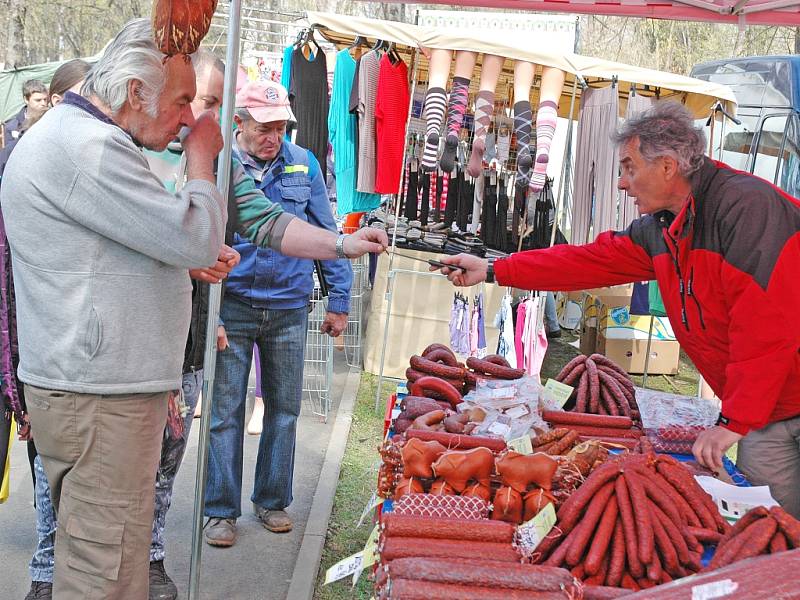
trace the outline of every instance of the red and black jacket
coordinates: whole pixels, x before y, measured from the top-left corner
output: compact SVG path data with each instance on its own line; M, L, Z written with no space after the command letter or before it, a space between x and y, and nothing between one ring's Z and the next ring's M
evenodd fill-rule
M580 246L562 246L519 253L495 263L496 280L500 285L541 290L577 290L656 278L677 339L716 394L722 399L722 424L740 435L774 422L800 415L800 201L761 179L706 158L700 170L691 177L692 192L677 217L667 211L635 220L625 232L604 232L591 244Z

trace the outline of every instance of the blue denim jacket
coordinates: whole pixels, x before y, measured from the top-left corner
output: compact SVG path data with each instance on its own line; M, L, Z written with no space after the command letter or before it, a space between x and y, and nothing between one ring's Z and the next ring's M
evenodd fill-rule
M267 248L259 248L237 235L234 240L234 248L241 254L241 262L229 275L226 281L226 292L255 308L274 309L293 309L307 305L313 289L313 260L289 257ZM255 179L256 184L269 199L281 205L284 210L316 226L337 232L336 226L328 199L326 186L318 162L311 152L284 140L280 152L268 169L262 170L261 166L234 144L234 154L241 161L249 175ZM324 276L329 288L328 311L348 314L350 290L352 283L352 269L349 260L326 260L322 262Z

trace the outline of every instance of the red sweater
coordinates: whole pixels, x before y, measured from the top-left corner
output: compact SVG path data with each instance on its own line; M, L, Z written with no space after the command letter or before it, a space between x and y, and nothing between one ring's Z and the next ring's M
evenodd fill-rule
M406 123L408 115L410 98L407 66L401 61L393 65L387 54L381 59L375 112L376 118L377 160L375 192L385 194L398 194L403 165Z
M721 424L741 435L774 422L800 415L800 208L800 201L761 179L708 159L692 179L692 193L677 217L666 211L637 219L625 232L604 232L592 243L582 246L557 246L548 249L519 253L495 263L496 278L500 285L542 290L575 290L656 278L677 339L711 387L722 400Z

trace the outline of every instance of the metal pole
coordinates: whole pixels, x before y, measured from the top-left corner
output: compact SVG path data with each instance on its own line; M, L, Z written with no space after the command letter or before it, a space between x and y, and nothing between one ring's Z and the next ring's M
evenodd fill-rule
M201 427L199 435L192 543L190 565L190 582L188 594L189 600L199 600L203 527L203 518L207 472L207 463L216 361L216 336L221 298L221 284L210 285L208 315L206 327L206 345L204 357L204 379L203 383ZM239 60L241 0L231 0L227 39L226 63L221 124L224 146L218 162L217 186L223 199L228 197L232 155L233 118L237 73Z
M403 189L399 189L395 202L395 220L391 243L391 251L389 257L387 289L385 297L388 303L384 326L384 331L375 401L375 411L379 411L381 393L384 374L385 359L390 320L394 278L392 274L393 272L394 253L396 249L397 230L400 213L400 195ZM419 66L419 54L416 49L412 49L412 60L413 64L408 117L406 124L403 156L405 157L408 151L410 126L417 83ZM400 186L404 185L402 175L405 168L405 162L402 163L401 168ZM418 12L414 22L418 22ZM406 202L410 201L406 197Z
M579 75L575 74L569 112L569 121L565 146L564 158L562 162L562 168L555 208L553 226L551 234L551 241L550 246L554 245L559 219L558 217L561 210L566 192L565 180L567 176L567 166L571 163L572 147L573 114Z
M648 373L650 354L654 321L654 317L651 313L650 318L649 330L647 342L645 359L643 371L643 378L642 387L646 389L647 383Z

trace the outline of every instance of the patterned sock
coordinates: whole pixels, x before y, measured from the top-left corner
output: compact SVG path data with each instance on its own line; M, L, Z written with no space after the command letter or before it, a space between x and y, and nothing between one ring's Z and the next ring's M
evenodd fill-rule
M514 124L516 139L517 161L517 176L516 185L521 188L529 185L532 160L529 144L530 144L532 115L530 102L526 101L521 101L514 104Z
M478 92L475 105L475 132L470 159L467 171L470 176L475 177L480 175L486 143L486 138L488 130L494 110L494 101L495 95L493 91L483 90Z
M547 167L549 160L549 153L557 122L557 104L553 101L545 101L540 103L537 114L536 129L537 144L536 147L536 158L532 176L531 177L530 187L533 192L540 192L543 188L546 181Z
M439 140L444 117L447 100L446 94L444 88L430 88L427 92L423 113L424 118L426 122L426 139L421 164L423 171L429 172L435 170L438 156Z
M449 173L454 169L456 151L459 140L459 134L467 107L469 91L470 80L462 77L454 77L449 98L447 115L446 136L444 151L440 161L440 166L443 171Z

